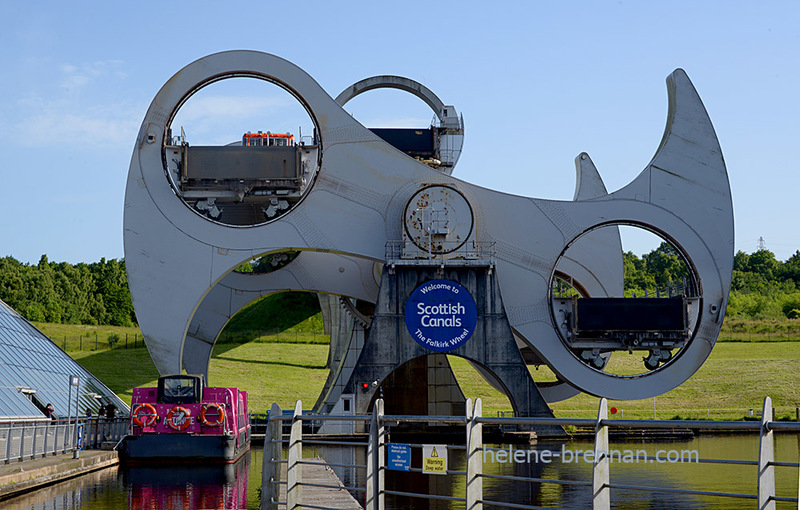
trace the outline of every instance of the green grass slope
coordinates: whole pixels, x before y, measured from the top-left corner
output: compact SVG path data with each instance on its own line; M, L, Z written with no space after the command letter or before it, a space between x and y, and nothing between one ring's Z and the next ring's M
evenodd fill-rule
M758 414L765 396L772 397L777 417L795 417L795 408L800 407L800 373L796 369L800 356L800 344L792 342L738 343L718 344L707 361L696 374L681 386L656 398L656 418L663 419L676 417L698 419L740 419L752 408ZM328 374L324 367L327 356L327 346L311 344L283 344L252 342L243 344L217 344L212 355L209 377L211 385L238 387L248 391L252 411L265 412L274 401L284 408L292 408L296 399L302 399L304 408L312 408ZM154 385L158 375L145 348L89 352L75 352L69 353L82 365L97 376L126 401L130 402L133 387ZM483 398L485 414L493 415L500 411L511 411L507 397L489 386L465 360L450 355L456 376L466 396ZM580 396L551 405L558 417L592 417L596 412L599 399L586 395ZM609 405L622 410L625 418L653 418L653 398L637 401L610 401ZM548 380L552 378L543 367L538 370L532 367L531 372L536 380Z
M286 292L270 295L249 304L237 313L225 327L224 332L233 333L262 330L283 332L290 330L297 330L305 332L321 331L323 327L319 303L315 294L306 292Z
M328 349L316 296L308 293L284 293L268 296L247 306L227 325L213 351L209 378L212 385L241 387L249 392L252 410L263 413L274 401L286 409L292 407L296 399L302 399L306 409L313 405L327 376L325 365ZM771 321L746 321L729 317L710 357L697 373L683 385L655 399L656 417L739 419L750 410L760 411L764 396L771 396L778 416L793 416L800 405L800 371L796 370L800 357L800 342L796 342L797 320ZM132 387L153 385L158 376L137 329L105 326L79 326L35 324L43 331L125 400L130 401ZM488 385L466 361L450 355L454 370L465 394L470 397L482 397L486 414L512 410L508 399ZM552 405L557 417L591 417L596 413L598 398L581 395ZM623 411L625 418L653 418L653 398L640 401L613 401L608 404ZM618 353L613 356L614 367L627 372L642 368L641 356ZM552 381L556 377L545 367L530 367L536 381ZM105 339L115 334L121 338L113 350ZM79 336L83 338L83 351L79 351ZM139 348L132 348L137 337ZM126 334L129 348L124 350Z

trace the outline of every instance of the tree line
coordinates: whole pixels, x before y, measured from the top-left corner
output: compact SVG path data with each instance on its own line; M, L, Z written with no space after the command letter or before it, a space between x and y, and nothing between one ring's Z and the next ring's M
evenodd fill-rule
M45 254L36 265L25 264L9 256L0 258L0 299L6 303L32 322L98 325L133 326L136 322L127 280L124 260L105 259L89 264L81 263L73 265L65 262L50 262Z
M749 254L740 250L735 254L730 295L726 313L730 316L750 319L781 318L800 319L800 250L785 261L778 261L770 250L762 249ZM665 242L656 249L640 257L630 252L624 253L625 295L639 297L682 287L683 283L688 280L689 273L684 261L672 246Z
M0 299L33 322L100 325L133 326L136 321L128 285L124 260L104 259L90 264L82 263L74 264L50 262L45 254L36 265L22 263L9 256L0 258ZM750 254L740 251L735 254L732 283L727 312L729 316L751 319L780 318L800 319L800 250L785 261L778 261L772 251L761 249ZM686 265L674 248L666 242L641 257L631 252L624 253L625 295L641 297L672 292L680 292L689 275ZM264 267L256 272L274 270L274 261ZM238 270L256 270L256 264L252 269L243 267Z

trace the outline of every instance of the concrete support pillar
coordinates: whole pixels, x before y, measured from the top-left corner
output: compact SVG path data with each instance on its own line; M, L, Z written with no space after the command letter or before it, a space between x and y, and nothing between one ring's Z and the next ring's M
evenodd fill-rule
M427 414L436 416L451 415L459 415L465 413L464 403L466 399L453 373L446 355L441 354L426 355L428 391L427 398L428 405Z
M314 410L319 413L331 413L339 401L363 348L366 335L363 326L344 311L338 299L328 296L330 300L330 326L331 330L330 335L331 341L328 361L330 370L324 386L314 406ZM356 426L360 428L361 423Z
M339 327L339 323L342 319L341 308L338 297L328 294L318 293L317 296L319 302L323 320L324 333L330 337L330 347L326 364L326 368L335 368L335 364L341 358L341 348L342 340L338 333Z
M423 407L416 412L442 411L448 405L437 405L441 402L456 402L455 397L463 397L460 391L454 391L451 371L442 364L442 370L430 370L427 361L420 359L418 364L408 362L428 356L432 359L445 359L440 353L428 349L415 341L407 330L405 322L405 306L408 298L417 287L433 279L446 279L458 283L468 291L474 300L477 308L477 324L471 337L462 345L446 353L462 357L479 365L495 378L506 393L517 415L523 417L554 417L537 388L515 342L501 298L495 272L491 265L448 265L443 268L411 265L384 269L378 298L369 333L357 364L345 388L345 392L356 394L356 414L366 414L373 399L380 398L379 389L393 398L386 397L388 414L410 414L408 408ZM405 378L413 382L413 386L398 392L389 390L400 377L398 369L404 366L423 369L424 373L419 377ZM564 433L559 427L537 427L540 431L552 434ZM454 411L452 415L463 415L463 408Z

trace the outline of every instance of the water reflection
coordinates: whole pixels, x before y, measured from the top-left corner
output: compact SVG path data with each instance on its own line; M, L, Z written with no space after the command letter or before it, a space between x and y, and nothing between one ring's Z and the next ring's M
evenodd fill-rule
M258 508L261 477L262 448L255 447L236 464L223 466L114 467L83 476L2 503L2 508L43 510L134 509ZM498 458L487 457L484 466L485 474L562 480L576 484L560 484L484 479L484 500L506 503L562 508L591 508L591 488L584 483L591 482L592 466L579 457L562 458L564 452L579 452L593 449L592 442L573 440L568 442L542 442L530 447L513 447L560 454L546 462L500 462ZM625 462L621 459L611 464L611 484L637 485L673 489L755 494L757 489L756 466L683 463ZM749 435L701 436L675 442L660 440L618 441L611 444L611 450L644 451L652 457L660 450L696 450L700 459L756 460L758 451L758 436ZM752 507L752 500L678 494L666 492L612 489L612 508L656 509L660 508L715 509ZM464 475L440 476L390 471L386 474L386 489L394 491L464 497L466 486ZM321 457L334 464L366 465L365 446L304 447L304 457ZM464 508L462 503L386 495L387 507L395 509ZM790 467L775 467L778 496L796 497L798 488L798 469ZM776 461L781 462L798 462L798 437L778 434L776 438ZM365 487L365 469L337 466L332 468L345 486ZM450 470L465 471L464 449L449 449ZM421 451L412 447L412 467L421 466ZM796 504L778 502L777 508L797 508ZM352 491L353 496L363 504L364 492Z
M51 486L41 488L35 491L0 503L4 510L72 510L91 507L96 508L127 508L127 503L124 487L118 475L118 467L112 467Z
M232 509L247 508L247 496L250 455L249 451L235 464L218 464L204 465L200 462L193 466L125 467L119 471L128 496L128 508L132 510L170 510L199 508Z

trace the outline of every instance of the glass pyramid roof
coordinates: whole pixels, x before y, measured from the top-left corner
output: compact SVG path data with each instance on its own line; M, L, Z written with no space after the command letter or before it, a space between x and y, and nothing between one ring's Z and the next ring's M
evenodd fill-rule
M53 342L0 299L0 422L39 419L44 419L43 408L49 403L54 405L56 417L83 415L87 408L96 413L100 403L113 402L123 416L128 413L129 407L100 381L71 358Z

